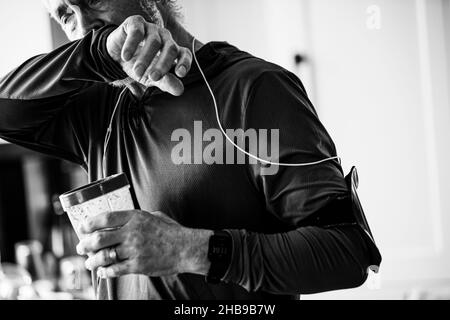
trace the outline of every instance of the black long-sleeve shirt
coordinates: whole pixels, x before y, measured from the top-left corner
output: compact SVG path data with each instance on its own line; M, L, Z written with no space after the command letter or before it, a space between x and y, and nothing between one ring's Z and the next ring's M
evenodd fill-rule
M185 92L181 97L174 97L155 88L149 89L142 99L137 99L127 90L118 102L121 90L109 84L127 76L107 54L104 40L113 27L105 27L50 53L32 58L0 80L0 138L40 152L65 159L83 166L92 182L102 177L102 157L106 132L114 107L118 106L106 159L106 174L126 173L131 182L136 205L147 212L162 211L186 227L230 231L233 239L232 262L221 284L207 284L202 276L187 274L158 278L133 275L122 277L118 284L118 297L122 299L230 299L293 298L300 294L348 288L361 285L366 280L368 263L367 246L359 229L351 225L330 227L307 225L308 218L348 193L340 163L333 161L306 167L280 167L276 175L261 175L262 167L254 164L214 165L201 164L175 165L171 158L172 150L178 142L173 142L171 136L175 129L185 128L194 136L194 121L202 121L203 130L218 128L213 102L207 88L195 66L184 80ZM299 79L280 67L249 55L226 43L208 43L196 54L215 93L223 126L232 129L280 129L280 163L301 163L315 161L337 155L334 144L318 117Z

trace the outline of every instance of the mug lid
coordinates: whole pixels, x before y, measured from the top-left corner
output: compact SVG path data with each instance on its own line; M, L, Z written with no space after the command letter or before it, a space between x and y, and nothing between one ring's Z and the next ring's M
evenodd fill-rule
M69 208L81 204L109 193L130 185L126 175L122 173L105 178L92 183L73 190L63 194L60 197L61 204L65 212Z

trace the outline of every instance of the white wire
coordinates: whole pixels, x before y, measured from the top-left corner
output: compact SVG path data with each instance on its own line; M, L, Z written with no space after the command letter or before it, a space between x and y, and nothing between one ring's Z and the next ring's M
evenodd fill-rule
M102 169L103 179L107 178L106 173L106 153L108 149L112 131L113 122L120 103L125 92L126 92L127 88L124 88L121 92L119 96L115 106L108 126L107 131L105 138L104 145L102 160ZM95 271L91 272L93 279L93 284L95 293L95 297L98 299L99 292L98 283L98 279ZM112 284L111 279L107 279L107 290L108 300L114 300L114 294L112 291Z
M112 127L115 116L121 100L123 96L127 89L128 88L124 88L120 94L118 98L117 102L113 110L113 112L110 120L105 138L104 145L102 161L102 164L103 178L106 178L106 153L108 149L112 131Z
M229 142L238 150L244 154L255 160L267 165L281 166L292 167L300 167L317 165L326 162L334 160L338 160L340 163L340 157L336 156L324 159L319 161L306 163L281 163L273 162L266 160L260 158L250 153L243 149L232 140L226 133L221 123L219 114L218 105L213 91L201 67L196 55L195 44L196 39L194 37L192 45L192 51L194 59L199 70L211 95L214 104L217 122L222 133ZM106 176L106 153L108 148L112 130L112 126L118 107L126 88L119 94L118 100L114 108L107 132L104 144L103 158L102 162L103 172L104 179Z
M199 70L207 86L212 97L215 109L217 122L222 133L226 138L236 149L255 160L267 165L281 166L292 167L300 167L317 165L328 161L337 160L340 162L340 157L338 156L328 158L318 161L314 162L293 164L289 163L277 163L262 159L250 153L243 149L234 142L226 133L221 123L218 109L218 105L213 91L201 67L196 55L195 48L195 43L196 39L194 38L192 46L192 50L194 59Z

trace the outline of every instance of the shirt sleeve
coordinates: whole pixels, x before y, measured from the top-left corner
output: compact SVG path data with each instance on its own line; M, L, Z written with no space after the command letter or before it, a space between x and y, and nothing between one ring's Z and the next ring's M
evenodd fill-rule
M91 130L101 131L101 122L97 120L108 115L118 93L117 89L108 84L127 77L119 65L111 59L106 50L106 38L114 30L115 26L109 26L90 33L82 39L63 46L47 54L37 56L30 59L14 70L0 80L0 137L8 141L39 152L62 158L81 165L85 164L87 147L90 136L96 133Z
M275 174L263 175L263 165L250 165L251 176L255 185L265 198L267 211L285 224L287 232L276 234L262 234L245 230L227 230L233 237L233 251L231 264L223 280L238 284L250 291L263 291L275 294L301 294L322 292L359 286L366 280L368 263L367 247L358 228L351 225L328 227L308 225L309 218L325 208L337 208L331 204L349 195L341 167L337 160L330 160L316 165L293 167L280 166ZM336 149L330 136L320 121L314 108L309 100L299 79L295 75L283 70L265 72L255 83L249 95L245 113L245 129L279 129L279 163L305 163L318 161L336 156ZM351 206L340 206L340 210L351 210ZM331 209L326 214L340 215Z

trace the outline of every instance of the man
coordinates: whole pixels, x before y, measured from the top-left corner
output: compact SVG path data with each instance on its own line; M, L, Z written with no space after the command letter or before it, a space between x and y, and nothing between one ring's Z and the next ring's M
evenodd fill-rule
M84 167L92 181L121 172L126 173L133 187L134 200L139 210L101 215L88 221L80 230L85 236L76 249L81 254L90 254L86 265L103 279L115 278L115 293L117 299L259 299L270 298L293 299L302 294L356 287L366 280L369 263L368 245L360 229L345 221L351 210L349 194L340 165L335 159L320 164L300 167L280 167L275 175L264 175L262 163L177 165L170 159L174 144L170 137L176 129L185 128L194 135L194 121L201 121L204 129L218 128L212 97L193 59L192 44L217 100L221 122L226 129L279 129L279 163L305 163L318 161L336 156L334 144L319 119L299 79L282 68L251 56L226 43L199 43L177 22L176 2L165 0L47 0L46 5L53 17L58 20L72 42L50 53L30 59L0 81L0 137L17 144L74 162ZM320 224L322 217L334 217L335 224ZM105 280L100 285L100 298L106 298Z

